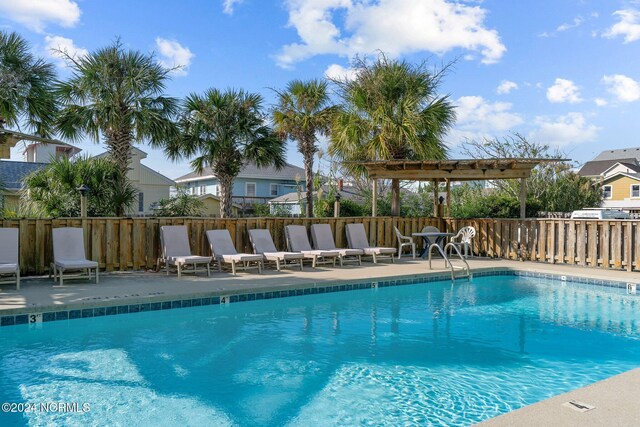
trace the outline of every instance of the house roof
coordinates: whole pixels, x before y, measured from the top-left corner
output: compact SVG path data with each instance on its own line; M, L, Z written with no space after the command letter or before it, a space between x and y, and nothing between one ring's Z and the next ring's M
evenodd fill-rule
M47 166L47 163L23 162L17 161L0 160L0 180L6 189L12 191L16 191L22 188L22 181L28 174L41 169Z
M582 167L578 172L579 175L584 176L596 176L600 175L618 163L624 164L626 166L633 166L634 168L638 168L638 162L635 158L629 157L627 158L617 159L595 160L590 161L585 163Z
M259 168L255 164L250 162L245 165L236 178L263 179L290 180L304 180L305 173L304 169L287 163L285 165L280 171L272 167L264 168ZM179 183L204 180L207 179L215 178L215 175L209 170L202 173L192 172L175 179L175 181Z
M640 172L640 165L639 165L631 163L618 162L620 161L616 162L602 173L603 175L607 175L609 171L616 168L619 164L620 165L632 171L633 172L628 172L626 173L631 173Z
M618 149L612 150L607 150L603 151L597 156L593 159L594 161L615 160L622 162L623 160L632 159L636 160L632 163L638 163L640 160L640 147L631 147L629 148Z
M619 172L617 173L607 177L604 181L604 182L608 182L620 176L625 176L635 180L640 181L640 173L631 173Z
M306 200L306 191L299 192L294 192L289 193L279 196L268 201L269 204L296 204L300 202L300 197L304 203ZM348 191L344 190L339 191L340 195L343 200L351 200L360 199L361 197L359 194ZM327 192L329 187L323 186L323 191ZM314 195L318 194L314 190Z

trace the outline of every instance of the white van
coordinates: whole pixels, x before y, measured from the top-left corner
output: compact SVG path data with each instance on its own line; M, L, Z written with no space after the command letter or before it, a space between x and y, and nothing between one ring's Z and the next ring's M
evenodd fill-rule
M611 209L586 209L584 210L578 210L571 213L571 219L596 219L600 220L615 219L630 219L630 215L624 211Z

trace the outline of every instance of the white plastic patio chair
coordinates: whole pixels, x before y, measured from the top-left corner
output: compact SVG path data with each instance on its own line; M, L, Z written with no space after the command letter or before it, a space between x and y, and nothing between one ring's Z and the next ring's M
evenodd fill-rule
M276 267L278 271L287 266L299 266L301 271L303 271L303 265L302 261L305 256L299 252L294 252L278 251L276 248L270 233L268 229L253 229L248 231L249 236L253 249L256 254L262 254L267 261L271 261L276 263Z
M19 254L19 229L15 228L0 228L0 275L6 275L15 276L16 289L20 290L20 277ZM10 279L2 281L0 283L14 283L14 281L11 277Z
M472 239L476 236L476 231L474 227L470 226L467 226L460 229L456 235L450 239L450 243L453 243L463 255L465 259L468 258L470 252L472 255ZM451 248L449 251L451 252Z
M223 262L231 265L233 275L236 275L236 271L239 269L245 270L253 268L257 268L260 274L262 271L263 256L259 254L254 254L238 253L234 245L229 232L226 228L221 230L209 230L205 232L212 252L213 257L217 262L219 271L222 271L221 265ZM241 267L236 265L241 263Z
M390 257L392 263L394 263L396 249L387 247L371 247L369 244L364 227L363 223L355 223L353 224L347 224L345 228L348 244L350 248L363 250L365 255L371 255L375 264L377 261L378 257L385 256Z
M63 286L64 273L67 271L85 271L86 275L81 274L72 276L75 278L87 278L91 281L91 270L95 270L95 283L99 284L99 263L86 258L85 251L84 234L82 228L63 227L52 229L53 251L53 261L50 266L50 277L52 272L54 277L54 281L59 277L59 285Z
M306 228L300 225L287 225L285 228L285 234L289 251L302 253L304 257L312 260L312 268L315 268L317 264L321 262L324 263L331 262L335 268L336 259L340 257L340 253L337 251L321 250L313 250L309 241Z
M364 253L363 249L340 248L336 248L331 228L329 224L311 224L311 233L314 246L315 249L319 250L338 251L340 264L342 267L344 262L354 261L361 265L361 258Z
M176 266L179 279L185 266L194 266L192 271L195 275L199 271L197 265L206 265L207 276L210 276L210 265L212 257L192 255L186 226L162 226L160 229L160 235L162 255L157 262L157 270L159 270L161 263L164 263L165 269L168 276L170 266Z
M395 231L398 243L398 254L397 256L400 260L402 253L403 247L407 246L411 248L413 259L417 258L416 257L416 245L413 239L413 237L409 236L405 236L401 234L400 230L394 226Z

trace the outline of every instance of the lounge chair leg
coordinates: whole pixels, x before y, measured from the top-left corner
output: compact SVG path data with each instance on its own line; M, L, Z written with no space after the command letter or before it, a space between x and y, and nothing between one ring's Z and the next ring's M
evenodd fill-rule
M181 276L181 265L179 262L177 265L177 273L179 279ZM168 269L167 271L167 276L168 274Z
M358 255L358 263L360 267L362 264L362 256L360 255Z
M392 264L395 263L395 259L393 258L395 258L392 254L391 259Z
M96 267L96 284L100 283L99 282L99 269L100 268Z
M277 271L280 271L280 260L278 259L276 259L276 265Z
M19 267L16 271L16 289L19 290L20 288L20 271Z
M299 260L300 266L300 271L303 271L303 260L301 259Z
M59 284L62 288L63 284L63 274L64 270L63 269L59 269L58 271L59 279Z
M232 261L232 275L236 276L236 262L234 261Z
M340 263L340 267L343 267L343 257L341 254L339 258ZM334 260L334 264L335 266L335 262Z
M262 261L258 261L258 268L259 274L262 274Z
M210 277L210 265L211 264L207 263L207 276Z
M315 270L317 261L317 256L314 256L312 260L312 268L314 268ZM301 262L302 264L302 259Z
M377 264L377 260L376 255L374 252L372 255L373 256L373 260L374 264Z

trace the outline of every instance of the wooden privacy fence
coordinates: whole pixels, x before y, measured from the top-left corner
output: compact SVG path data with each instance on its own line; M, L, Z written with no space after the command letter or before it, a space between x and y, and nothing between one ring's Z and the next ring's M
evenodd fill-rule
M640 220L592 220L546 219L517 220L501 219L445 219L448 230L456 230L467 225L475 226L477 233L474 243L474 253L493 257L518 260L527 260L560 264L571 264L609 269L624 269L628 271L640 271Z
M2 227L10 227L19 228L21 270L23 274L45 274L53 257L51 229L61 227L84 227L86 254L88 258L99 262L100 268L107 271L140 270L155 268L157 258L160 253L159 228L164 225L187 225L192 251L197 254L208 255L210 252L204 231L215 229L228 229L238 251L252 253L247 230L257 228L269 228L278 249L284 250L286 246L284 232L284 225L295 224L308 226L313 223L330 223L337 247L346 247L345 224L362 221L371 241L380 245L395 246L396 239L393 226L397 226L403 233L408 234L429 225L441 226L441 220L434 218L353 217L355 218L326 218L312 219L290 218L241 218L227 219L205 218L95 218L27 219L2 221Z
M204 231L212 229L229 229L238 251L252 252L246 230L256 228L269 228L278 249L285 249L284 227L289 224L309 226L314 223L330 223L337 247L346 247L345 224L362 222L372 244L383 246L397 246L394 225L406 236L427 226L435 226L444 231L456 231L467 225L474 226L478 232L473 242L475 254L500 258L566 264L640 271L640 220L606 220L535 219L525 220L495 219L465 219L370 217L350 217L346 218L242 218L226 219L204 218L81 218L4 220L1 226L20 228L20 261L22 274L42 274L47 272L52 258L51 229L59 227L83 227L85 231L85 246L88 258L99 262L100 268L107 271L122 270L141 270L153 268L160 252L159 227L165 225L187 225L193 253L210 254Z

